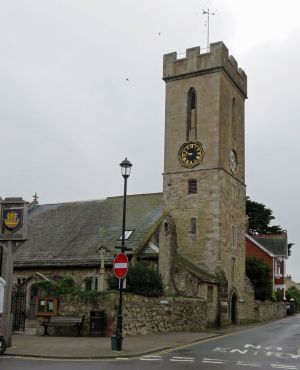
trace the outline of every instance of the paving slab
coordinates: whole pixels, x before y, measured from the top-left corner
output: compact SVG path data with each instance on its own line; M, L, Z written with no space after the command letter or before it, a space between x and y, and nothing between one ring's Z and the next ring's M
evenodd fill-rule
M175 333L164 333L125 337L123 341L122 351L113 351L111 348L111 337L67 337L41 336L25 334L14 334L11 347L6 350L5 355L12 356L39 357L51 358L86 359L114 358L119 357L132 357L139 356L184 345L219 335L212 332L177 332Z

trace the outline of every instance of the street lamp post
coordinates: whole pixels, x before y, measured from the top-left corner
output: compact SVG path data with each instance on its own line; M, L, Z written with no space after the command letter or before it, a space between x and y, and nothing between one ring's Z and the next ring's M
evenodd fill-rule
M127 179L129 178L132 165L130 161L126 157L120 164L121 168L121 172L124 179L124 184L123 207L122 228L121 249L121 253L124 253L126 249L125 244L125 236L126 214L126 208L127 186ZM119 288L119 304L117 320L116 341L116 350L121 351L122 349L122 323L123 319L122 312L122 302L123 282L123 278L121 278Z

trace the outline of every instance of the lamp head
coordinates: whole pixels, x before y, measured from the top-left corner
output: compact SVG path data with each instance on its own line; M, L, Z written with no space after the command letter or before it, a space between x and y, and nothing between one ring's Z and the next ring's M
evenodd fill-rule
M125 178L128 178L130 176L130 172L131 170L132 164L127 158L127 157L120 163L122 176Z

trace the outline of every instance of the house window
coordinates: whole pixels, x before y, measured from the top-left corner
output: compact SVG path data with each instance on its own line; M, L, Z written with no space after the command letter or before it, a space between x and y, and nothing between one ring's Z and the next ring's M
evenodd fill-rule
M93 282L93 278L91 277L86 277L84 280L85 289L88 291L91 291L92 289Z
M197 180L193 179L189 180L188 181L188 193L191 194L196 194L197 192Z
M99 290L99 279L100 278L96 277L94 279L94 290L97 291Z
M232 249L236 249L237 247L237 226L233 225L232 226L232 234L231 238L232 242Z
M25 282L26 280L26 278L22 277L17 277L17 285L19 285Z
M196 235L197 229L197 219L195 218L191 218L191 229L190 231L192 235Z
M135 230L125 230L125 234L124 239L127 240L128 240L134 231ZM120 240L122 240L122 234L119 239Z
M208 303L212 303L213 301L213 287L212 285L208 285L207 288L207 301Z
M276 274L277 276L281 276L281 260L277 260L276 263Z

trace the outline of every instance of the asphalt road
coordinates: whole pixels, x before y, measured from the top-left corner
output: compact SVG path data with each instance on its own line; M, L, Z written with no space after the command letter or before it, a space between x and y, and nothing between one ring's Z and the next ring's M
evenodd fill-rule
M0 356L0 370L100 370L135 369L140 370L183 369L192 370L196 369L213 370L217 369L224 370L257 368L262 370L283 369L300 370L300 316L295 316L269 324L250 329L244 331L215 338L196 344L163 353L159 353L134 359L119 359L107 361L53 361L37 359L19 359Z

